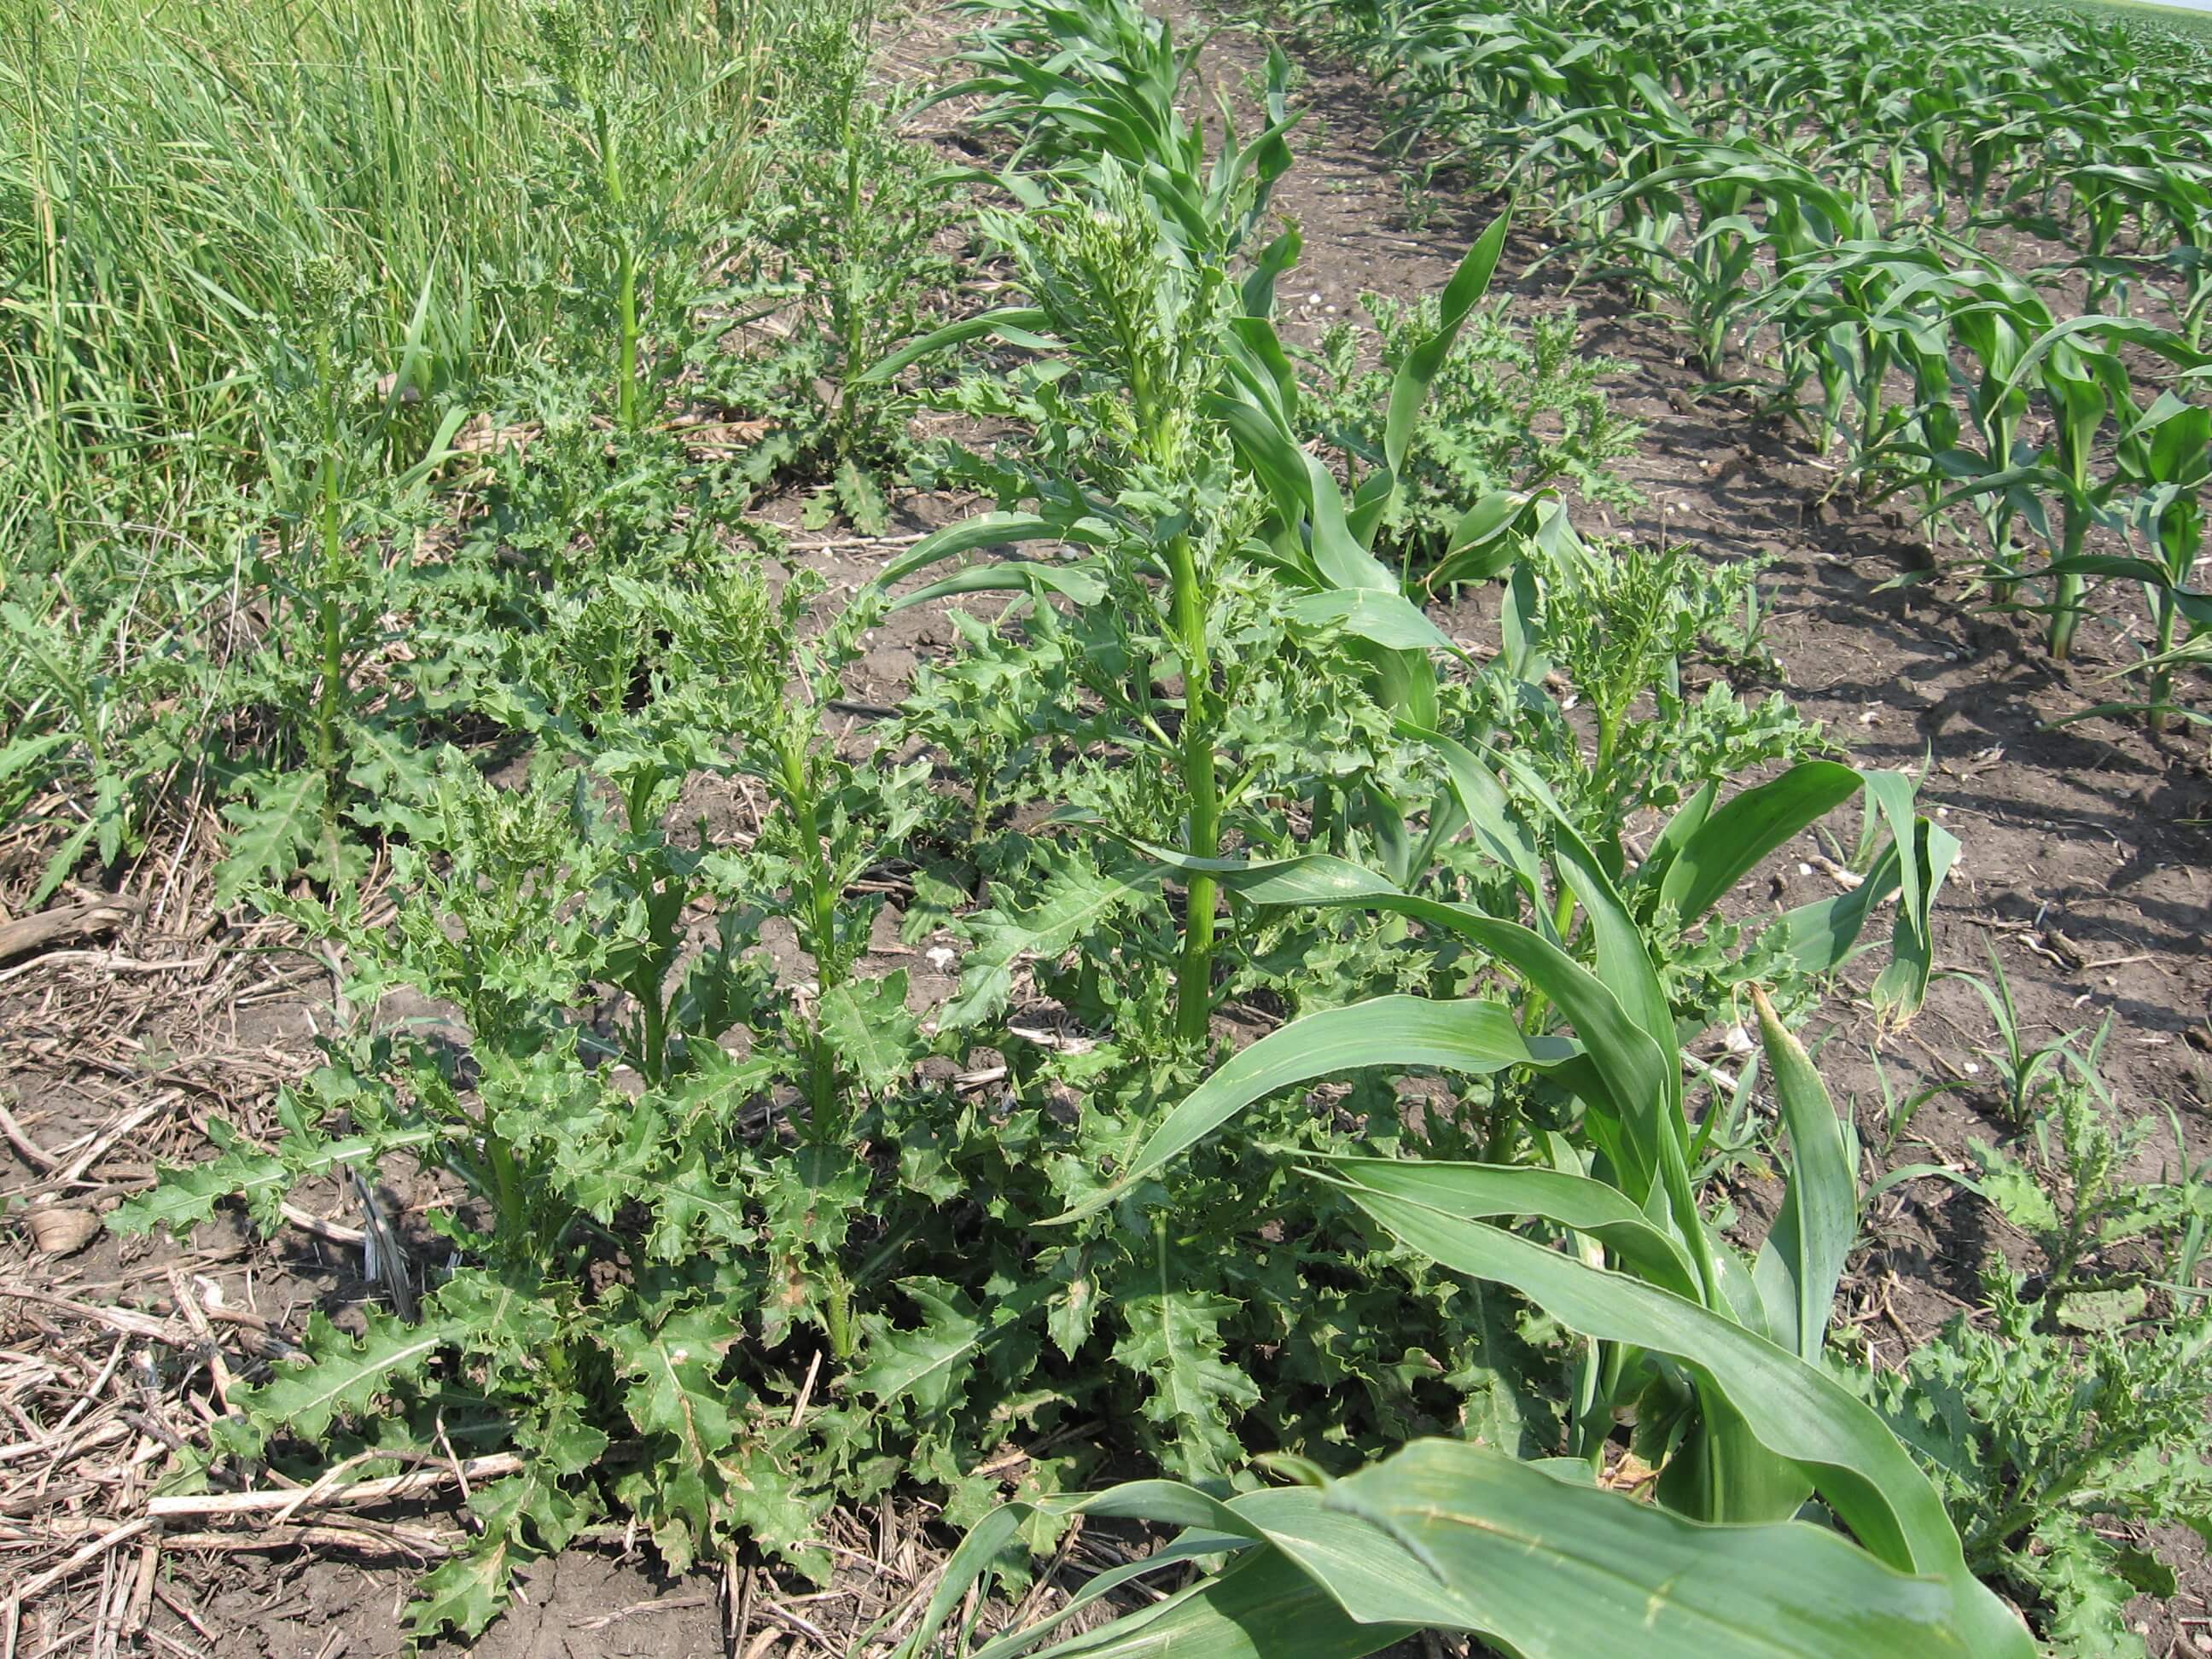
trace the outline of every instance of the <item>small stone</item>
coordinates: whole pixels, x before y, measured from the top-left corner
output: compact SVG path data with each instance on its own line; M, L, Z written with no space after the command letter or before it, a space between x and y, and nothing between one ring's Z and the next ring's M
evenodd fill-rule
M1972 1060L1964 1063L1964 1071L1970 1075L1976 1075L1979 1073L1981 1068L1978 1063Z
M1803 876L1811 876L1814 872L1814 866L1808 862L1801 862L1798 866L1799 873Z

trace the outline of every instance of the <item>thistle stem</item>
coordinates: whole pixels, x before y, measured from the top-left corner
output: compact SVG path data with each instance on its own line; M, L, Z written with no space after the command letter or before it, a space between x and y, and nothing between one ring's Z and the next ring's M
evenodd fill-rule
M781 745L781 762L786 803L796 818L804 874L805 912L802 919L802 945L814 962L819 994L825 995L842 980L835 948L836 894L822 845L819 803L803 734L787 735ZM838 1092L836 1059L822 1030L818 1009L809 1042L809 1135L819 1144L829 1137L835 1118Z
M1188 850L1193 857L1209 860L1218 856L1220 811L1211 712L1211 669L1205 599L1189 536L1176 536L1168 550L1172 588L1172 621L1182 655L1185 705L1180 736L1182 779L1188 805ZM1212 1006L1211 969L1214 945L1218 883L1212 875L1192 874L1187 886L1188 912L1176 988L1177 1036L1187 1043L1202 1043L1207 1033Z

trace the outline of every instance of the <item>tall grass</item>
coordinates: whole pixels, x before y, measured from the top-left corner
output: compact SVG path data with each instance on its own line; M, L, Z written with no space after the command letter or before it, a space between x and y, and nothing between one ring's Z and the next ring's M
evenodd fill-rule
M332 293L344 294L355 349L428 395L497 380L550 350L604 264L594 184L565 151L549 64L547 11L526 0L0 0L0 538L16 571L146 545L146 538L218 541L256 471L258 371L271 337L297 341L328 326ZM800 9L790 0L632 0L590 9L612 33L664 196L706 223L744 199L780 55L771 48Z

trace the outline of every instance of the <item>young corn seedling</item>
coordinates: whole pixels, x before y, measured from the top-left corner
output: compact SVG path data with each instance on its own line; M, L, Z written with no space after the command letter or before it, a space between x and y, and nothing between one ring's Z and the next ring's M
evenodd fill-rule
M2049 398L2054 418L2053 442L2043 454L1984 477L1951 499L1992 492L2028 489L2057 496L2062 510L2062 531L2047 570L2054 583L2046 643L2054 658L2067 658L2084 614L2087 580L2093 576L2114 573L2107 559L2086 550L2089 532L2113 516L2115 499L2126 480L2117 472L2100 474L2098 445L2101 432L2117 411L2131 411L2130 372L2115 349L2124 341L2186 365L2196 356L2172 331L2124 319L2089 316L2060 323L2028 344L1999 392L2001 397L2033 382Z
M1747 212L1759 195L1756 181L1743 172L1741 155L1726 147L1692 144L1691 156L1668 162L1683 148L1672 133L1644 147L1646 161L1623 179L1590 192L1588 207L1595 215L1621 215L1615 227L1600 236L1601 246L1620 249L1650 301L1671 301L1691 338L1698 365L1709 379L1718 382L1726 377L1730 338L1759 298L1759 276L1766 236Z
M1941 476L1928 465L1928 456L1957 448L1960 426L1954 403L1950 335L1942 297L1948 290L1949 267L1937 249L1883 244L1859 245L1838 258L1802 268L1771 298L1784 329L1802 343L1798 349L1820 364L1817 373L1826 397L1824 427L1843 437L1846 453L1837 483L1850 482L1860 501L1871 504L1906 488L1927 491L1931 510L1941 497ZM1888 379L1900 370L1911 380L1912 396L1899 401L1889 395Z
M2195 601L2202 607L2204 598L2196 586L2202 554L2205 492L2212 482L2212 410L2165 392L2137 419L2120 441L2118 462L2123 477L2139 492L2131 516L2149 552L2144 585L2153 617L2154 641L2142 672L2148 675L2148 695L2140 711L2153 731L2164 731L2176 718L2205 720L2207 716L2176 704L2174 670L2185 607Z
M1945 284L1950 332L1966 349L1977 370L1966 386L1966 413L1978 443L1978 454L1962 447L1937 451L1929 459L1940 477L1965 478L2007 474L2029 462L2020 433L2030 407L2029 387L2014 376L2031 345L2055 325L2042 298L2021 281L1995 269L1954 270ZM2021 477L1995 489L1956 493L1939 499L1938 507L1965 497L1972 500L1990 544L1987 566L1993 602L2001 608L2011 606L2026 571L2027 553L2014 540L2014 526L2024 516L2031 526L2042 523L2042 507Z

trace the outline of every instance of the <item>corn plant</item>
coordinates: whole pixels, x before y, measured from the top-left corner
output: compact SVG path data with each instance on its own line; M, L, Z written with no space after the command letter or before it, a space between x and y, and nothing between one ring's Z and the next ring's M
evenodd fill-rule
M1217 100L1218 143L1211 145L1203 123L1188 119L1181 103L1198 59L1198 46L1177 46L1171 26L1127 0L1085 0L1066 6L1036 5L1026 0L983 0L996 25L961 60L977 72L937 94L937 100L977 94L990 100L980 123L1013 127L1023 142L1006 179L1028 179L1018 189L1033 193L1048 180L1097 185L1109 161L1133 173L1158 210L1164 230L1200 263L1222 264L1264 224L1271 186L1291 162L1286 136L1297 119L1286 112L1289 60L1272 51L1263 100L1268 124L1249 140L1239 139L1225 94Z
M1849 1137L1808 1060L1755 992L1767 1054L1793 1147L1788 1198L1754 1262L1735 1255L1700 1212L1689 1176L1675 1024L1622 891L1560 819L1553 823L1553 869L1587 915L1596 964L1584 968L1563 949L1547 909L1525 828L1498 811L1473 756L1445 745L1462 807L1538 899L1536 927L1404 893L1386 879L1322 856L1223 871L1231 888L1265 903L1373 904L1486 952L1565 1019L1572 1036L1532 1030L1506 1003L1408 999L1309 1015L1231 1059L1156 1130L1127 1172L1084 1208L1115 1204L1253 1101L1286 1086L1364 1065L1494 1070L1500 1064L1545 1073L1577 1098L1581 1121L1535 1164L1450 1164L1336 1156L1310 1161L1309 1173L1336 1188L1416 1256L1512 1288L1591 1340L1578 1365L1574 1453L1601 1468L1615 1406L1635 1400L1639 1449L1686 1547L1711 1522L1761 1530L1793 1525L1808 1493L1820 1492L1889 1571L1944 1585L1944 1602L1920 1614L1888 1610L1889 1595L1852 1608L1854 1616L1925 1620L1913 1639L1933 1650L2028 1652L2027 1634L1966 1571L1957 1534L1891 1432L1820 1365L1834 1290L1857 1224ZM1408 1626L1467 1630L1511 1643L1519 1651L1577 1651L1595 1632L1666 1627L1674 1586L1706 1582L1696 1571L1575 1595L1575 1615L1542 1614L1482 1569L1478 1540L1510 1534L1524 1588L1551 1606L1579 1580L1567 1559L1598 1534L1605 1505L1577 1502L1560 1475L1472 1447L1417 1447L1400 1455L1421 1480L1427 1522L1400 1508L1391 1462L1316 1490L1192 1505L1179 1489L1140 1485L1066 1503L1065 1513L1127 1513L1190 1527L1182 1550L1254 1549L1218 1576L1109 1632L1115 1641L1247 1652L1247 1594L1263 1595L1295 1617L1263 1645L1267 1652L1370 1653L1397 1639ZM1801 768L1661 843L1659 880L1690 914L1819 810L1838 780ZM1002 1542L1017 1511L972 1534L908 1652L917 1654ZM1358 1518L1323 1553L1307 1553L1298 1521L1310 1506ZM1397 1549L1425 1565L1421 1589L1378 1594ZM996 1651L1031 1646L1042 1631L1006 1638ZM1532 1559L1546 1563L1540 1588L1526 1583ZM1536 1237L1500 1218L1534 1217ZM1681 1609L1686 1642L1700 1617Z
M2000 270L1954 271L1944 281L1944 304L1951 335L1966 346L1977 371L1965 389L1968 419L1978 444L1978 453L1961 445L1930 455L1931 466L1941 477L1974 477L2002 473L2027 462L2020 433L2029 410L2029 388L2014 374L2028 349L2055 324L2045 304L2027 285ZM1993 598L1999 605L2011 605L2025 568L2026 551L2014 544L2014 526L2026 513L2030 524L2042 523L2042 510L2030 492L2009 486L1971 495L1989 544L1988 568ZM1939 498L1937 509L1958 495Z
M2096 470L2094 404L2119 398L2124 380L2075 349L2036 350L2034 342L2066 325L2027 284L1970 246L1986 223L2022 223L2071 247L2090 284L2090 307L2160 265L2180 280L2175 350L2128 335L2179 362L2195 349L2203 313L2202 149L2172 117L2186 96L2166 68L2130 83L2130 107L2118 109L2112 84L2080 74L2066 25L2023 35L1927 19L1840 17L1829 7L1794 7L1787 19L1734 5L1619 9L1600 21L1572 3L1509 9L1481 0L1380 0L1313 15L1364 55L1396 99L1404 131L1455 142L1505 180L1544 179L1554 220L1581 250L1585 270L1624 279L1638 297L1676 316L1704 372L1717 380L1735 349L1753 381L1769 377L1748 337L1771 325L1779 345L1770 399L1802 416L1801 388L1818 386L1817 435L1848 445L1841 475L1870 499L1916 489L1929 517L1972 500L1990 537L1987 572L1999 605L2013 606L2029 564L2016 528L2040 526L2047 498L2063 522L2051 536L2048 644L2065 656L2084 611L2090 530L2113 517L2114 480ZM2052 402L2061 434L2048 457L2019 453L2021 424L2037 391ZM1980 364L1960 419L1947 353L1955 340ZM1893 399L1887 381L1901 368L1913 383L1910 399ZM1934 210L1916 218L1909 192L1924 183ZM1880 183L1898 222L1886 223L1874 205ZM2045 372L2014 376L2031 353ZM1971 421L1979 451L1959 442Z
M2205 716L2175 704L2173 667L2185 607L2194 599L2202 609L2203 595L2192 591L2202 556L2204 490L2212 481L2212 410L2165 392L2129 426L2120 442L2118 468L2138 495L2130 514L2148 553L2145 588L2153 617L2154 637L2145 667L2149 684L2143 713L2154 730L2162 729L2176 717L2203 720Z
M2101 473L2097 444L2108 422L2131 411L2129 371L2115 349L2124 340L2186 364L2195 356L2172 332L2123 319L2090 316L2060 323L2026 345L1996 396L2001 401L2032 382L2049 397L2054 418L2052 443L2043 453L1988 474L1950 500L2001 491L2026 491L2056 496L2061 507L2061 527L2047 570L2053 582L2046 641L2053 657L2066 658L2085 611L2086 583L2091 576L2108 573L2106 560L2085 548L2091 528L2117 516L2117 499L2126 481L2119 473Z

